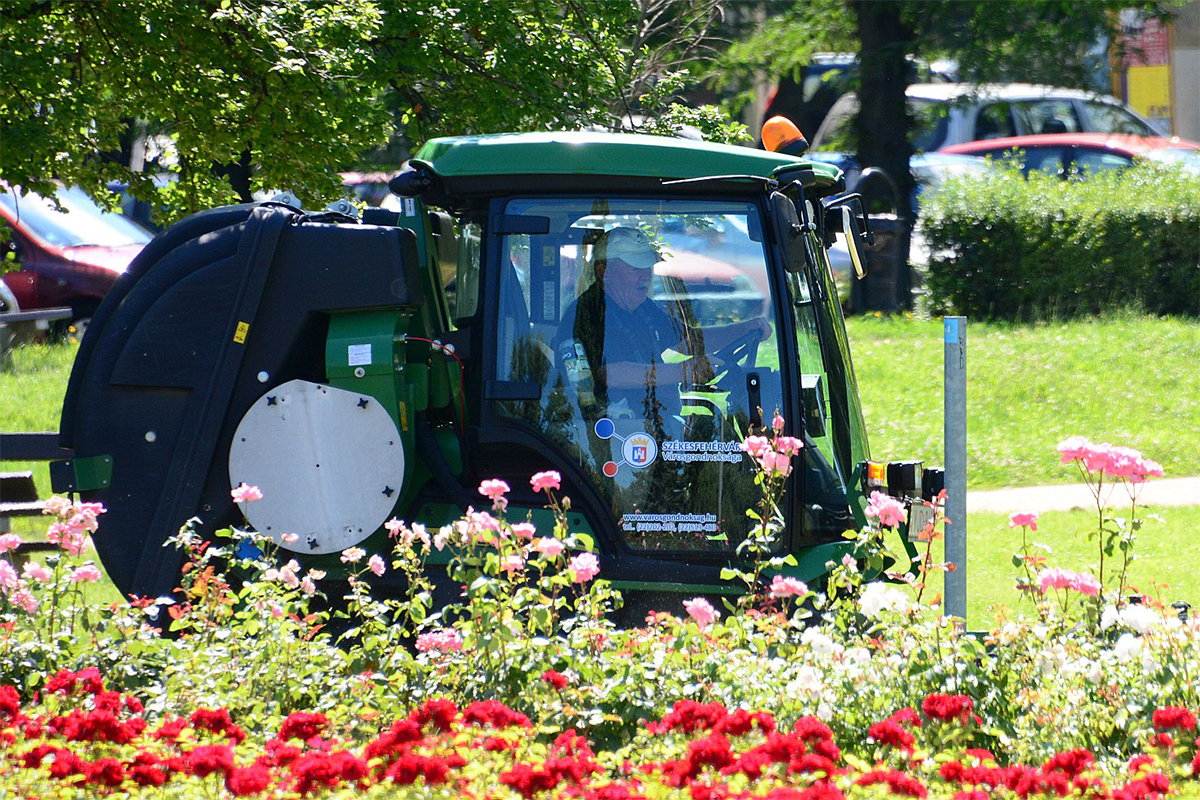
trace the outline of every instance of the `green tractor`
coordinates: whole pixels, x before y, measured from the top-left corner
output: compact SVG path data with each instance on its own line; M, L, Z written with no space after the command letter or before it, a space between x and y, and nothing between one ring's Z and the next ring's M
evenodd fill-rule
M525 133L430 140L391 183L394 210L307 212L281 201L225 207L193 215L160 234L130 266L97 312L80 349L64 405L60 441L75 457L53 466L54 487L108 507L95 545L112 580L124 593L157 597L177 587L183 555L163 543L191 519L200 535L247 524L280 544L279 554L344 578L339 552L353 546L381 553L389 548L384 523L395 518L437 527L489 503L475 488L494 477L512 485L508 518L553 524L528 479L544 469L561 473L572 529L593 537L604 575L625 592L635 613L672 594L728 594L737 590L720 579L752 524L744 512L758 503L753 464L738 446L746 434L780 414L805 447L792 463L779 548L796 556L789 575L817 581L848 547L842 532L865 524L866 495L878 488L911 502L910 526L921 524L938 475L916 463L872 464L839 299L826 251L836 234L846 235L856 260L867 237L861 203L834 167L802 159L803 138L771 152L651 136L592 133ZM241 507L231 501L231 486L260 486L264 499Z

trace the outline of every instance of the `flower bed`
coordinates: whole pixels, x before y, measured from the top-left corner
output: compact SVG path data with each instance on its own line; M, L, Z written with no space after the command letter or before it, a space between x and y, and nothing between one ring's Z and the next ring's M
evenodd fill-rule
M742 565L727 572L747 590L726 606L701 596L649 615L643 628L618 630L610 620L621 597L606 583L588 538L570 533L554 472L533 476L559 521L552 531L505 519L507 485L488 480L479 489L492 505L436 532L394 521L392 553L343 552L352 573L341 612L316 610L324 576L278 557L270 542L239 530L211 543L180 532L188 563L177 595L102 608L85 605L79 586L99 576L84 547L88 534L103 535L102 508L59 500L50 505L60 553L17 570L0 556L0 796L50 798L113 794L154 797L295 796L463 797L910 797L1065 796L1144 800L1200 787L1196 732L1199 625L1125 584L1137 534L1138 488L1162 470L1135 452L1075 439L1062 443L1061 455L1092 487L1097 501L1096 565L1054 565L1029 539L1037 516L1013 515L1016 600L1026 611L981 635L968 634L928 596L927 576L953 567L933 560L936 525L923 532L924 552L907 574L886 574L888 529L899 517L894 499L871 497L872 525L847 534L855 553L834 566L819 592L786 575L788 556L767 557L781 527L777 508L798 442L773 429L746 441L764 495ZM453 549L449 572L467 591L444 617L432 604L424 558L441 547ZM369 580L389 570L404 571L409 592L395 600L372 597ZM1113 496L1131 499L1131 518L1118 523L1107 503ZM237 487L238 502L256 502L253 487ZM0 553L20 545L0 536Z

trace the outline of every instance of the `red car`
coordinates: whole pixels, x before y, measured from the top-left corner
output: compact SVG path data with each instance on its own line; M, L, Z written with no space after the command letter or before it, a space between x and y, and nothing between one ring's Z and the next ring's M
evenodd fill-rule
M1200 169L1200 144L1178 138L1145 137L1096 133L1068 133L1019 136L981 140L942 148L937 152L981 156L1015 161L1026 175L1032 172L1040 172L1065 178L1114 169L1123 169L1140 159L1176 164L1187 169Z
M8 229L0 235L0 245L8 270L2 277L23 310L68 306L72 309L72 321L81 334L92 314L118 277L152 237L149 232L117 213L104 212L79 188L60 188L55 195L63 209L58 211L48 199L33 193L15 192L9 187L0 185L0 225Z

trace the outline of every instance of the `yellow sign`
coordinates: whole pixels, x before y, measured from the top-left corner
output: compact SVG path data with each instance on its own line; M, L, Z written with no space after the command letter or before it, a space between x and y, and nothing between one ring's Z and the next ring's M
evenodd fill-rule
M246 341L249 325L247 322L238 322L234 337L236 343L242 344Z
M1127 93L1129 105L1144 116L1154 119L1165 119L1171 117L1170 76L1170 67L1164 66L1133 66L1128 69L1127 78Z

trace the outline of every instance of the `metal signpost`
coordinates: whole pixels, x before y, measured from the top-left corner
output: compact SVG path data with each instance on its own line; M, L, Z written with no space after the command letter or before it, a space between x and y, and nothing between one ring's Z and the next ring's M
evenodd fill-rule
M967 318L959 316L944 317L944 442L946 505L945 515L950 524L945 527L945 559L955 565L956 571L945 573L945 610L948 615L966 620L967 551L966 478L966 336Z

